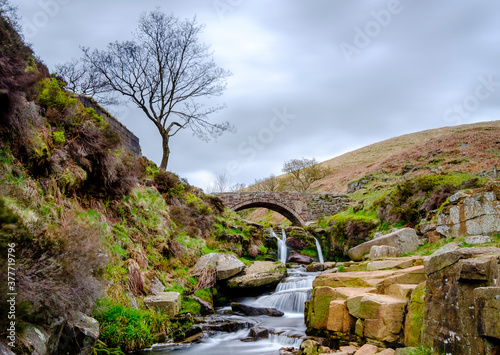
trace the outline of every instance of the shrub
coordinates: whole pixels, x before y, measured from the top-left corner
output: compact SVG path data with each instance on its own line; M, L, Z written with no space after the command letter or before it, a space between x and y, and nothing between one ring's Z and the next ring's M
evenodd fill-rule
M422 219L426 217L429 212L439 207L450 196L460 189L479 187L485 182L469 174L456 175L437 175L421 176L405 180L397 185L384 197L375 202L373 206L378 207L377 215L383 222L394 223L403 221L411 225L416 225Z
M65 135L64 131L54 131L52 134L54 142L54 143L59 144L64 144L66 141Z
M39 85L39 94L37 100L40 105L45 108L54 108L62 111L69 107L77 105L77 100L74 98L72 98L63 90L64 82L60 82L55 78L48 78L41 81Z
M328 257L331 258L346 257L348 249L349 249L368 240L379 224L379 220L365 216L357 216L355 215L349 216L338 214L333 216L328 220L327 225L329 226L328 243L329 250L328 253Z

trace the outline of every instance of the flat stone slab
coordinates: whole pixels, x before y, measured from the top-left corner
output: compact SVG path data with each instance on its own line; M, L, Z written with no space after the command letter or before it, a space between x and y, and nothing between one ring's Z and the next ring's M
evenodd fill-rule
M313 287L322 286L329 286L333 288L340 287L365 287L369 288L384 285L384 281L390 279L390 284L396 283L417 284L425 280L424 267L422 266L416 266L405 269L391 270L364 271L340 273L319 274L313 282Z
M168 315L172 317L179 313L181 306L181 297L180 293L176 292L161 292L156 295L152 295L145 298L144 302L148 308L159 310Z
M415 230L411 228L404 228L369 241L352 248L348 250L348 256L355 261L362 261L364 254L369 254L372 247L375 246L380 246L384 245L397 248L398 250L398 256L408 253L412 253L416 251L419 245L419 240Z

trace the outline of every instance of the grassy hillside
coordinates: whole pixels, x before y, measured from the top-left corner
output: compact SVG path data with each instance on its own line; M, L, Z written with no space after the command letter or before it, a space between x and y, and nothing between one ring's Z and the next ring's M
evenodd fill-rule
M495 164L500 166L500 121L490 121L478 123L428 130L404 135L373 144L339 156L321 163L321 165L332 169L332 173L314 184L314 190L322 192L346 192L348 183L369 174L380 172L402 176L407 174L418 175L446 171L457 171L474 173L478 174L485 170L490 170Z
M33 354L30 342L21 340L23 331L37 326L48 331L58 324L78 318L81 313L95 317L100 323L100 346L128 350L144 348L164 339L183 339L185 329L192 327L193 315L200 314L201 307L193 295L213 304L224 301L224 295L208 283L189 274L189 270L202 255L217 251L234 254L245 262L264 257L268 249L263 246L261 229L245 224L238 215L226 210L219 199L205 194L174 174L162 171L145 157L137 157L121 148L120 138L107 122L92 109L86 108L64 89L65 84L49 74L47 68L38 60L9 23L0 17L0 170L0 304L6 304L7 253L14 255L9 262L15 259L16 327L19 337L14 350L16 354ZM174 319L145 307L143 300L158 283L167 290L180 292L182 296L182 316ZM7 307L0 307L0 340L5 342L8 325Z

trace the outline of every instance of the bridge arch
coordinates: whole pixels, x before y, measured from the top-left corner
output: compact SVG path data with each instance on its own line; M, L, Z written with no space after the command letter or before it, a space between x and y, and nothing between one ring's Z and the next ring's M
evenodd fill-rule
M277 201L272 202L268 201L263 201L247 200L230 207L232 209L235 211L245 210L251 208L266 208L274 211L279 213L291 221L293 226L302 226L305 222L299 214L291 209L287 206Z

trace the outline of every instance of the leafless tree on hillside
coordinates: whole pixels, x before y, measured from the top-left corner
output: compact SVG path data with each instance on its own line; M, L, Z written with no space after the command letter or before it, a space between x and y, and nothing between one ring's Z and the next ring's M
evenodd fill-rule
M301 159L292 159L284 163L282 170L283 172L288 174L285 178L284 185L293 190L301 192L305 192L310 190L312 184L316 181L321 179L329 174L330 170L323 167L317 162L315 158L309 159L303 158Z
M222 109L224 105L204 106L209 98L221 95L226 87L226 78L231 74L216 65L208 46L200 42L198 37L204 27L197 24L196 19L181 21L172 15L168 15L158 10L141 15L133 41L115 42L110 43L106 50L92 50L83 47L84 63L89 75L96 75L95 82L99 91L102 83L106 89L120 94L137 105L156 126L162 138L162 147L163 155L160 168L166 170L170 153L170 138L183 129L188 128L198 137L204 141L235 129L228 123L211 123L208 116Z

